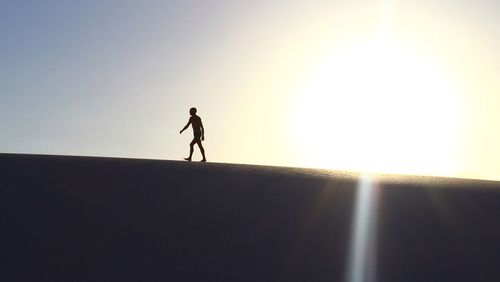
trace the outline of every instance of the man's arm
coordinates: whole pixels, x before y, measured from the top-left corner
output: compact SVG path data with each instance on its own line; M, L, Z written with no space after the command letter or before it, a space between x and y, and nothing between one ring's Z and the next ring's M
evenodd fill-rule
M181 135L182 133L182 132L188 128L191 123L191 119L189 119L188 123L186 125L180 132Z
M200 119L200 123L201 131L202 135L201 140L204 141L204 129L203 124Z

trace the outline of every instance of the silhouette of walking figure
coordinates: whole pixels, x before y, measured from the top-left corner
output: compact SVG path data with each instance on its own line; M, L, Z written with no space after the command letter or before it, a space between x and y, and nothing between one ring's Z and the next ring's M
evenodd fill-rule
M184 128L180 131L180 134L189 127L190 123L191 124L193 129L194 137L190 144L190 153L188 158L183 158L186 160L190 162L194 151L194 144L198 144L199 147L203 158L200 162L206 162L205 152L203 147L202 145L202 141L204 141L204 130L202 122L200 117L196 115L197 109L193 107L189 111L191 116L188 122Z

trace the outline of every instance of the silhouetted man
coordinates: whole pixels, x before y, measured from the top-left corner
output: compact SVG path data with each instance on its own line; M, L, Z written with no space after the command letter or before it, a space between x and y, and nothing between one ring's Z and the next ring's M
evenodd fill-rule
M202 122L200 117L196 115L197 109L193 107L193 108L190 109L190 114L191 116L187 124L180 132L180 134L189 127L190 123L191 124L193 129L194 137L190 144L190 153L188 158L184 158L186 159L184 160L191 161L192 156L194 149L194 144L198 144L199 147L203 158L200 162L206 162L205 153L204 149L202 145L202 141L204 141L204 130Z

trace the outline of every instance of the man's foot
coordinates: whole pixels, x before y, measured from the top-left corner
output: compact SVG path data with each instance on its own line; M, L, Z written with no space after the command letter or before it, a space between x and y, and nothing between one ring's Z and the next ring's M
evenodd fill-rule
M206 162L206 159L203 159L199 162Z
M184 160L189 161L191 161L191 158L184 158Z

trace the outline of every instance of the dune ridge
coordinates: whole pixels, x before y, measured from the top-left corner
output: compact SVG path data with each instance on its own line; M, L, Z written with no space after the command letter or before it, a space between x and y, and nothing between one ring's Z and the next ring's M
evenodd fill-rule
M0 154L0 269L1 281L304 281L345 281L356 199L360 174L310 169L136 159L12 154ZM373 185L377 187L376 281L498 281L500 257L500 182L428 177L384 175L372 177Z

